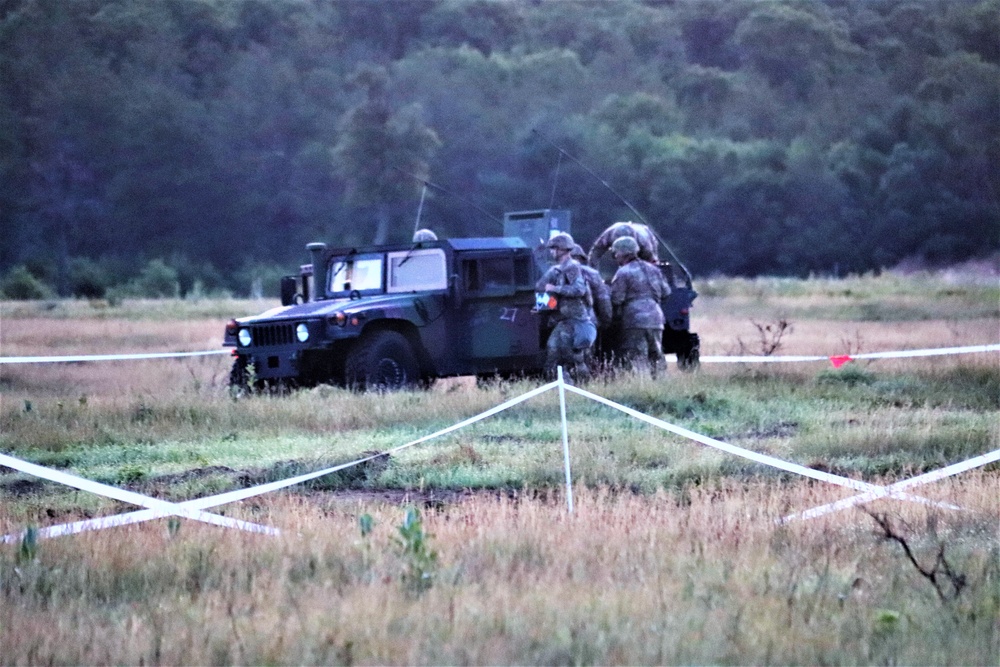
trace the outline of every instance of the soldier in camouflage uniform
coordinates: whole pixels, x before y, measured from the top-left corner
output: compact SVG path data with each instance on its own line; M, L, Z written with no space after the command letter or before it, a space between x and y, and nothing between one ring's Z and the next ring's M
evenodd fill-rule
M621 318L624 338L621 352L628 363L634 368L645 367L648 362L654 379L660 367L665 368L662 346L662 338L665 320L660 304L664 298L670 294L670 288L657 266L638 258L639 246L635 239L627 236L616 240L612 246L612 253L620 266L611 282L611 300L617 316Z
M647 225L636 223L630 222L616 222L603 231L592 245L589 258L589 264L595 268L601 258L617 239L627 237L635 239L639 248L638 257L648 262L658 263L658 242L654 233Z
M549 269L536 284L536 291L554 295L557 301L555 317L556 324L548 339L545 369L548 375L554 377L557 365L562 365L574 381L586 381L591 375L586 359L596 338L596 327L590 317L591 301L590 292L578 262L572 259L570 255L574 242L570 234L560 233L550 239L547 246L556 264Z
M613 313L610 297L610 290L598 271L587 264L587 255L579 244L575 244L571 252L571 257L579 263L585 280L590 290L593 304L591 310L591 319L597 325L598 329L605 329L611 324Z

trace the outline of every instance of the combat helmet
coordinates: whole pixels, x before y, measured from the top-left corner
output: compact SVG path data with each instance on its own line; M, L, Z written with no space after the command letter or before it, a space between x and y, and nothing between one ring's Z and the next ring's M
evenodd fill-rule
M571 235L567 233L559 233L550 238L546 246L547 248L567 251L571 251L575 243Z
M420 229L415 232L413 238L413 243L417 243L433 241L437 241L438 238L434 232L428 229Z
M638 242L633 238L629 236L622 236L614 241L611 248L613 253L616 255L622 255L628 257L634 257L638 255L639 249Z
M571 250L570 255L574 260L580 261L585 263L587 260L587 254L579 244L575 244Z

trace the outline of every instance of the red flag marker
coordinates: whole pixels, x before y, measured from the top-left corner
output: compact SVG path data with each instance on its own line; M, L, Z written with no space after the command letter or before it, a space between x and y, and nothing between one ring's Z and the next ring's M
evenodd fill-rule
M839 355L829 357L831 363L835 369L838 369L845 364L853 360L850 355Z

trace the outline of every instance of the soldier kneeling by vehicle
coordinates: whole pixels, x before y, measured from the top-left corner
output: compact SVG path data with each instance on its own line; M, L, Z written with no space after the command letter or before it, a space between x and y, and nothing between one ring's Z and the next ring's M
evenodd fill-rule
M639 258L639 245L635 239L627 236L616 239L612 245L612 254L620 266L611 282L611 300L617 319L621 320L623 337L620 351L626 362L634 369L645 368L648 363L650 374L655 378L660 369L666 370L662 341L665 320L660 304L664 298L670 294L670 288L658 267Z

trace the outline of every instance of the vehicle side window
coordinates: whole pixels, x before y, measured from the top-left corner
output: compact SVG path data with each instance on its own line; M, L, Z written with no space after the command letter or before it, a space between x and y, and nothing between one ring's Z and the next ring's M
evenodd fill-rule
M532 275L532 262L531 257L523 256L521 257L516 257L514 261L514 278L515 286L522 289L533 289L534 281Z
M513 276L510 258L506 257L500 258L491 258L480 260L480 273L483 289L488 290L499 288L510 288L513 284Z
M478 265L478 260L465 260L463 263L463 285L466 292L475 292L481 290L480 283Z
M387 291L391 293L447 289L446 260L444 251L439 248L396 252L389 254L389 277L387 287Z
M466 259L463 263L463 284L466 292L500 295L513 293L515 278L511 257L483 257L472 259Z

